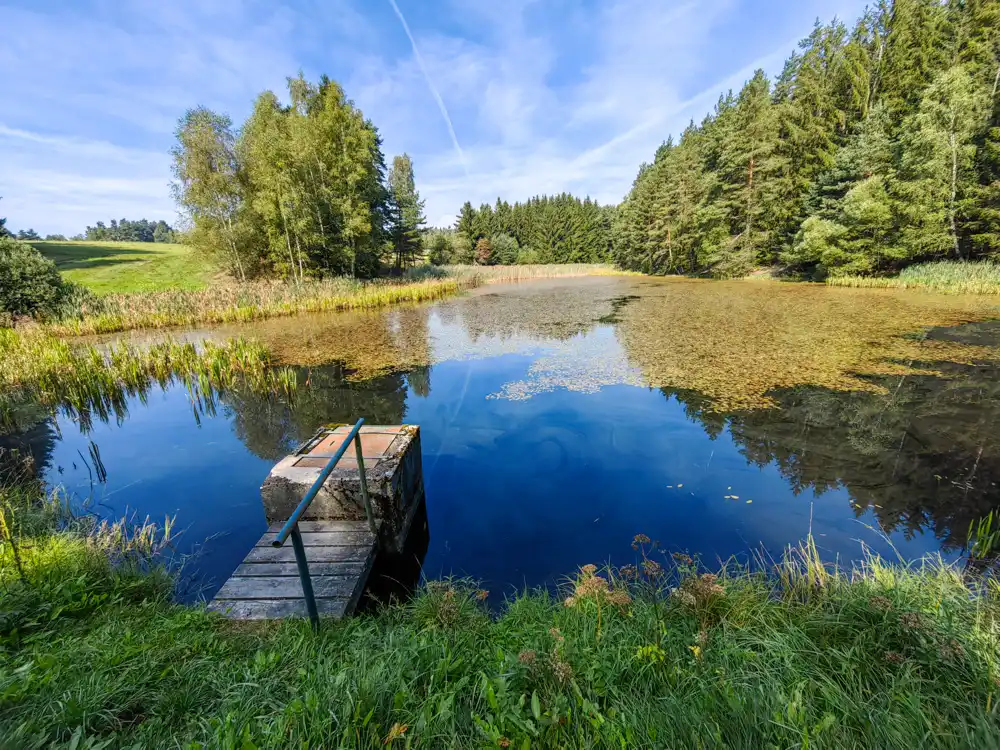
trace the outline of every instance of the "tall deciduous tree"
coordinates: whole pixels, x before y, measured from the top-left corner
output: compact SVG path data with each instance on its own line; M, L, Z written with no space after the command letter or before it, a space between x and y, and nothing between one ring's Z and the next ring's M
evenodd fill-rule
M241 231L241 215L244 209L245 183L237 154L236 139L230 118L203 107L197 107L186 112L179 122L175 134L177 142L172 150L174 182L171 187L176 202L193 224L195 244L207 252L222 254L226 266L242 281L256 270L257 258L251 244Z

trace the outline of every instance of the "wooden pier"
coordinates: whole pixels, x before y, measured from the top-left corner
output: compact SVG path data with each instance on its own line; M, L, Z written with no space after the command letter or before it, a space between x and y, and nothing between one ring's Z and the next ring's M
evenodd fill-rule
M361 598L376 557L377 538L365 520L318 520L298 522L305 549L318 611L321 616L340 618L352 615ZM209 609L235 619L274 619L308 615L306 604L292 546L273 547L272 542L283 525L275 523L271 526L220 590L209 605Z

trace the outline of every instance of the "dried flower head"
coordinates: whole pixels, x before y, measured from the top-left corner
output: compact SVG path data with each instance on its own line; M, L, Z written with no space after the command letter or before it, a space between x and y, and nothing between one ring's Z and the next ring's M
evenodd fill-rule
M695 607L697 603L695 596L685 589L676 589L673 594L683 605L690 607Z
M551 627L548 632L556 641L560 643L564 641L565 639L558 627Z
M479 602L485 601L489 596L489 590L481 589L476 592L475 597Z
M638 550L640 546L648 544L651 542L650 538L646 535L641 533L634 536L632 543L632 548Z
M525 650L520 653L518 657L519 662L525 665L532 666L537 662L537 653L533 650Z
M586 577L592 576L596 573L597 569L596 565L592 564L588 564L581 567L581 573Z
M554 656L552 664L552 669L553 675L560 684L564 684L570 681L573 675L573 671L569 663L562 660Z
M894 664L899 664L904 663L905 659L903 655L897 652L893 651L885 651L883 657L886 662Z
M901 615L899 619L901 625L907 629L922 629L924 626L924 621L920 614L915 612L906 612Z
M628 580L634 580L638 578L638 568L634 565L626 565L619 569L619 574L624 578Z
M946 643L941 645L939 651L941 658L947 661L952 661L960 659L964 656L964 647L956 639L951 639Z
M693 562L693 558L686 554L682 553L672 553L672 557L676 563L683 565L691 565Z
M644 560L642 564L643 573L650 578L658 578L663 575L663 571L662 567L658 562L651 560Z
M595 598L608 591L608 583L607 579L597 576L588 576L581 581L576 587L575 594L577 598Z
M623 609L627 607L631 602L631 596L623 589L617 589L610 592L607 597L608 602Z
M499 747L506 748L511 745L511 741L507 737L502 737L496 741Z
M870 606L874 609L882 611L888 611L892 609L892 604L890 600L883 596L872 596L869 601Z
M564 606L569 607L574 607L577 602L576 597L572 596L568 596L564 601Z

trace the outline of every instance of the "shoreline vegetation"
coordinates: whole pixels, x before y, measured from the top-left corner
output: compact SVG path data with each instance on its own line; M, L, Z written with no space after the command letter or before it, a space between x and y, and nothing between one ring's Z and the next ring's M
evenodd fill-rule
M45 413L58 409L70 412L86 431L95 415L104 420L127 412L127 396L144 395L154 385L165 387L174 380L185 385L196 408L210 407L217 393L242 388L292 399L297 382L291 369L273 367L269 352L259 343L238 338L220 344L205 340L199 346L168 340L145 348L123 343L113 343L104 348L89 345L80 347L36 327L19 331L0 328L0 430L16 429L20 424L37 422L39 408Z
M1000 263L988 261L940 261L914 265L904 269L897 276L889 277L852 276L854 275L829 277L826 281L827 285L860 288L876 288L917 289L952 294L964 294L995 295L1000 294Z
M484 593L466 581L431 581L408 603L390 603L344 622L327 621L316 635L303 619L252 625L233 623L203 609L171 603L172 576L152 561L164 537L147 523L134 530L69 516L65 497L43 497L33 483L0 487L3 539L0 549L0 733L14 747L70 743L75 747L581 747L885 747L986 748L1000 735L1000 585L934 558L905 568L874 557L848 571L822 564L811 540L753 571L734 564L710 572L684 554L665 555L645 535L634 538L635 564L618 569L581 568L557 596L541 591L512 594L498 614L483 608Z
M149 293L111 294L85 300L73 314L44 324L46 330L56 335L73 336L210 324L247 322L302 313L331 312L381 308L394 305L438 300L484 284L509 283L533 279L593 275L636 275L604 264L553 265L528 266L426 266L413 268L397 281L390 279L367 281L345 278L300 282L255 282L224 284L201 290L167 290Z

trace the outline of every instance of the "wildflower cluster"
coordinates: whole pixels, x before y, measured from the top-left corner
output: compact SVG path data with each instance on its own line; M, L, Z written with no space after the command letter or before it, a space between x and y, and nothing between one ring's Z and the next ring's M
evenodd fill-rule
M553 639L553 646L550 652L540 654L536 651L531 649L520 652L517 661L536 677L549 676L559 685L566 685L573 677L573 671L572 667L562 654L565 642L565 638L558 628L552 627L549 632Z
M590 600L599 603L607 603L618 607L624 610L632 601L628 591L623 588L612 588L608 579L596 574L597 570L595 565L589 564L582 567L580 576L576 584L573 595L567 597L564 603L566 607L574 607L580 602Z
M696 611L702 611L724 595L726 590L718 582L718 577L714 574L705 573L700 575L693 575L683 580L678 588L673 591L673 595L685 606Z

